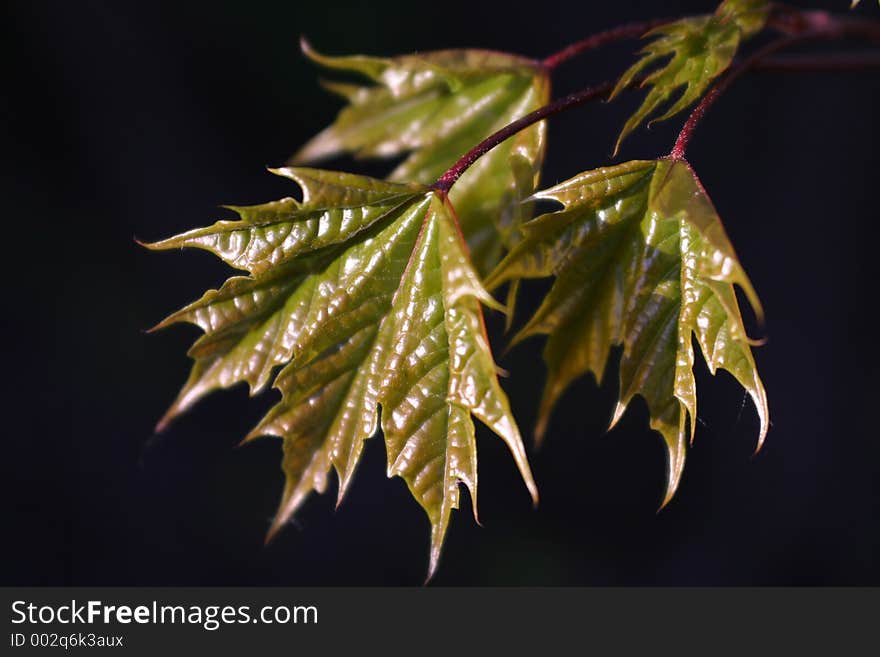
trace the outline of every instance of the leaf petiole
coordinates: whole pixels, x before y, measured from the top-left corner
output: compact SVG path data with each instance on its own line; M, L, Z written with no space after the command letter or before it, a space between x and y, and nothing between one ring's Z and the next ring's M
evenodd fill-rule
M604 96L614 87L612 82L605 83L576 92L557 100L534 111L509 124L491 135L475 146L451 166L431 187L441 193L446 193L468 168L482 156L515 134L540 121L556 114Z

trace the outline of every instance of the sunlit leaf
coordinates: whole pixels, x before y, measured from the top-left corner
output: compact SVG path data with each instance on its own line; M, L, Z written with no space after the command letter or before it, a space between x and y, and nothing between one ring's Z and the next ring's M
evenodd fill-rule
M647 33L645 37L657 37L640 52L644 55L622 75L611 95L613 99L649 68L668 59L664 64L646 76L641 84L650 88L641 105L626 122L618 139L616 147L638 126L678 95L663 113L652 121L665 120L679 113L700 98L708 89L713 80L728 68L741 42L762 29L769 10L769 3L763 0L724 0L713 15L690 17L660 26Z
M327 88L343 96L348 102L333 124L314 137L291 159L294 164L315 162L344 152L360 157L406 157L388 179L431 184L464 153L490 134L549 101L550 86L547 72L538 62L516 56L482 50L449 50L390 58L352 57L329 57L318 54L304 43L304 50L316 63L343 74L354 74L369 79L368 84L324 83ZM516 238L516 227L530 216L530 206L520 203L536 189L543 157L546 130L543 121L508 140L483 157L457 182L450 195L478 272L484 276L499 260L506 245Z
M714 207L689 165L684 160L631 161L621 165L589 171L535 195L564 205L563 209L540 216L523 226L526 238L509 253L486 283L490 290L504 281L556 276L550 292L514 341L538 334L549 335L543 352L549 375L541 402L536 435L542 437L551 411L559 396L573 380L590 371L601 381L611 347L623 344L620 372L620 397L612 427L635 394L647 400L651 426L663 436L669 455L668 483L664 504L673 496L681 476L688 436L693 437L697 408L692 341L694 337L713 375L720 368L729 371L751 395L761 419L759 447L769 426L766 395L755 365L733 286L739 285L760 317L760 304L736 256Z
M452 509L459 506L459 483L465 484L476 504L477 476L473 415L505 440L533 497L536 493L520 435L496 376L496 369L484 331L480 302L494 304L470 263L449 201L421 185L391 183L364 177L304 168L285 168L276 172L297 181L303 190L303 200L286 199L264 205L236 208L239 220L219 222L148 246L155 249L203 248L250 275L234 277L160 323L191 322L205 331L189 351L195 363L188 381L161 424L165 424L210 391L246 381L254 394L264 388L281 366L273 383L283 396L247 438L271 434L283 438L286 487L271 533L288 520L312 490L324 492L331 468L338 472L340 500L350 483L365 440L377 431L381 406L381 427L385 438L389 476L400 475L431 520L430 574L435 570Z

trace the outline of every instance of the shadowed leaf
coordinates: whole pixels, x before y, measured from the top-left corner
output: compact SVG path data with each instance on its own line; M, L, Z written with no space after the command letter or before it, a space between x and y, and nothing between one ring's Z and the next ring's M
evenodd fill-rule
M314 162L346 152L359 157L407 156L388 178L431 184L462 155L494 131L549 102L550 85L546 72L537 62L516 56L481 50L448 50L394 58L350 57L326 57L315 52L304 41L303 48L307 55L325 68L368 77L370 84L324 83L328 89L344 97L349 103L339 114L335 122L307 143L291 160L295 164ZM543 121L506 141L481 158L456 184L450 195L476 267L483 276L500 260L504 247L517 239L516 228L530 216L531 207L520 202L535 191L543 157L546 130Z
M634 395L641 395L648 403L652 427L663 436L669 455L668 483L664 504L673 497L682 472L688 435L692 440L697 410L692 343L695 338L713 375L719 367L728 371L742 384L754 400L761 422L759 447L769 424L765 391L756 369L733 287L739 284L760 317L760 305L709 199L689 165L682 160L636 161L586 172L540 193L535 197L560 202L564 209L541 216L524 225L525 239L508 254L486 283L489 289L509 280L555 276L554 284L538 310L514 338L514 342L539 333L549 336L543 352L549 375L541 402L536 434L540 440L555 402L573 380L589 372L602 379L610 348L621 343L624 349L620 369L620 398L611 426L618 420Z

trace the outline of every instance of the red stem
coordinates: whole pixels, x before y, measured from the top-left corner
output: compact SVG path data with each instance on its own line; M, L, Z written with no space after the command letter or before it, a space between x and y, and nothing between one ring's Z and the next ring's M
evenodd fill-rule
M824 38L834 38L849 37L865 39L871 41L880 41L880 21L857 17L836 15L822 10L805 11L784 5L776 5L773 12L768 19L767 26L788 35L803 34L807 32L813 32Z
M787 35L762 47L746 59L734 65L714 87L705 95L684 124L669 155L673 159L683 159L688 145L699 122L721 94L737 79L761 60L769 55L796 44L815 39L833 39L845 37L853 37L871 40L880 40L880 22L846 17L838 17L823 11L792 12L785 14L785 31Z
M582 53L616 42L641 37L654 28L678 20L674 18L660 18L645 21L630 23L590 35L542 59L542 66L551 71L563 63ZM821 11L804 11L781 4L775 4L767 22L768 27L789 35L798 34L813 26L818 22L823 21L831 15ZM858 18L842 17L834 17L830 20L836 25L843 27L849 36L858 36L874 40L880 39L877 23Z
M461 158L438 179L431 188L445 193L476 160L510 137L522 130L548 117L598 98L610 92L614 85L610 82L606 82L600 85L582 90L557 100L528 114L513 122L491 135L477 145Z
M781 38L768 44L746 59L734 65L727 73L702 99L687 119L678 136L669 157L673 159L683 159L688 145L698 124L707 111L727 88L761 58L790 46L804 39L804 37L796 35Z
M770 58L756 62L751 69L756 72L853 72L867 70L874 70L880 68L880 52L861 52L857 53L839 53L823 55L805 55L785 56Z
M627 24L600 32L589 36L545 58L542 63L546 69L553 70L560 64L586 51L598 48L608 44L628 39L641 37L650 30L668 22L673 19L665 18Z
M783 32L785 36L765 46L746 59L734 65L721 80L703 98L688 118L669 156L674 159L683 159L688 144L697 125L711 105L742 74L753 67L768 70L795 70L797 64L793 61L767 59L768 55L795 44L818 38L827 39L854 37L880 41L880 22L846 17L840 18L823 11L803 12L782 6L770 21L771 27ZM469 167L483 155L518 132L550 116L599 98L614 89L614 82L606 82L559 99L505 126L476 145L449 168L431 187L445 194ZM542 64L549 69L590 48L645 31L669 20L665 19L629 25L599 33L570 46L545 59ZM853 58L837 64L842 68L864 65L871 66L873 62L863 58L857 60ZM817 66L815 60L804 60L806 67Z

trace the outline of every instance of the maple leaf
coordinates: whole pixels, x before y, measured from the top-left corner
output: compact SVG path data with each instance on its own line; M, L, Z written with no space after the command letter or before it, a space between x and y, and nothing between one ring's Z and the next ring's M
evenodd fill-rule
M549 102L550 86L548 73L538 61L486 50L447 50L388 58L359 56L329 57L317 53L303 40L303 51L313 60L328 69L367 77L369 84L325 82L325 87L349 101L332 124L321 132L292 157L291 164L313 163L345 152L360 157L407 157L390 173L389 180L429 184L438 179L460 156L493 132ZM491 150L458 180L450 195L478 273L485 276L502 256L504 247L517 240L517 227L531 216L531 206L520 202L536 190L545 148L546 127L542 121Z
M697 408L692 340L694 335L711 372L725 368L744 386L756 404L761 423L758 447L765 437L769 421L766 395L755 365L734 290L734 283L742 288L760 318L759 301L734 252L715 209L689 165L684 160L632 161L616 166L588 171L534 196L562 203L564 209L540 216L523 226L525 237L504 259L486 283L488 290L508 280L555 276L552 288L537 311L514 338L514 343L538 333L549 336L543 352L548 376L540 406L536 435L542 438L550 412L563 391L576 378L590 371L601 381L611 346L624 345L620 371L620 397L611 426L617 422L634 395L641 395L648 403L651 427L662 435L668 450L668 481L664 505L673 497L682 472L688 435L692 441Z
M769 3L763 0L724 0L713 14L690 17L659 26L648 32L645 37L658 37L640 51L644 56L623 73L611 94L611 100L631 84L648 67L666 58L670 58L665 64L645 77L640 85L651 87L640 106L625 123L615 147L615 153L623 140L645 120L680 91L680 95L663 114L651 122L666 120L688 107L705 93L714 79L728 68L741 42L762 29L769 11Z
M153 249L203 248L250 275L233 277L160 323L157 328L178 322L193 322L205 331L189 352L195 361L191 375L160 425L164 425L208 392L246 381L254 395L267 385L275 367L283 366L273 383L283 396L248 436L274 435L283 438L286 485L270 536L289 519L311 490L324 492L331 468L339 475L339 500L345 493L361 454L363 442L377 431L380 407L388 461L388 476L400 475L427 514L432 525L429 576L435 571L452 509L459 507L459 483L468 486L476 513L477 474L473 414L508 444L532 497L537 495L518 429L499 383L483 324L480 302L495 306L469 261L451 205L443 195L420 185L391 183L360 176L305 168L285 168L274 171L299 183L304 201L288 198L262 205L234 208L241 216L146 246Z

